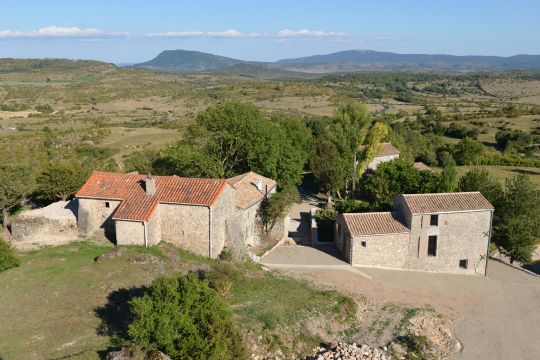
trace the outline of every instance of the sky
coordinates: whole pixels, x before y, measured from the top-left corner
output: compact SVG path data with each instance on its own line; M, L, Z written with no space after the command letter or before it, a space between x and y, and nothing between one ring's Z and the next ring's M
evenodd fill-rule
M430 0L375 1L353 0L288 0L215 1L206 0L178 1L154 0L88 0L54 1L3 0L0 4L0 57L93 59L117 63L135 63L150 60L163 50L178 49L197 50L244 60L267 61L354 49L415 53L467 55L493 55L540 54L540 0L467 0Z

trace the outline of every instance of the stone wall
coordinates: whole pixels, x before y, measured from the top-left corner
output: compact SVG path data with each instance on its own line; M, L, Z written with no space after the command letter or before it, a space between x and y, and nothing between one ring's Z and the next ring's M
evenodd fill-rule
M486 257L490 232L491 216L491 211L472 211L455 213L438 213L438 226L429 226L430 214L415 215L405 212L404 217L410 219L410 234L392 234L352 237L344 222L343 216L338 216L336 220L336 246L343 254L346 260L353 265L395 268L402 268L427 271L485 275ZM428 239L430 235L437 235L437 245L436 256L428 256ZM465 268L460 267L460 260L468 260ZM422 226L422 216L424 216L424 226ZM366 246L362 246L363 240Z
M389 234L381 235L361 236L353 237L350 242L351 250L351 259L348 260L352 265L397 268L403 268L406 264L408 255L409 233L403 234Z
M490 231L491 211L472 211L470 212L448 213L439 213L438 226L429 226L429 217L426 217L427 225L422 228L422 215L413 215L409 245L409 255L406 267L413 269L459 273L467 273L485 275L486 257ZM420 241L423 237L426 242L429 235L437 235L437 247L436 256L427 256L427 254L419 254ZM459 260L468 260L469 266L465 269L459 267ZM427 251L427 246L422 250Z
M161 236L162 241L168 242L172 244L203 256L209 256L209 207L203 206L168 204L160 203L158 206L160 220Z
M235 203L235 190L230 185L226 185L221 195L216 203L211 208L211 245L212 247L210 256L214 258L220 254L226 244L227 222L232 221L237 214Z
M158 245L161 241L161 210L159 204L147 224L147 230L148 234L147 237L148 245Z
M61 201L53 203L43 208L24 211L14 218L11 224L11 232L14 246L21 249L27 249L43 245L58 245L67 243L78 239L77 227L77 219L76 217L78 206L76 199L71 201Z
M115 220L116 234L116 241L117 245L144 245L144 235L145 231L144 227L144 223L141 221Z
M79 232L82 236L90 236L101 230L110 240L115 240L115 225L112 219L112 215L117 207L121 202L117 200L103 200L79 198L78 201L79 205L78 210L78 219L77 224ZM106 206L108 203L109 207Z

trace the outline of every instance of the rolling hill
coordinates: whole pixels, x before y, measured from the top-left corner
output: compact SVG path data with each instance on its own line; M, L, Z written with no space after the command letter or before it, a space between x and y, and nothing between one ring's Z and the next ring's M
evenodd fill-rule
M432 55L426 54L401 54L389 52L381 52L369 50L349 50L329 54L279 60L275 62L260 62L246 61L197 51L179 50L166 50L150 61L131 66L161 71L182 73L205 72L214 72L234 74L244 74L255 77L269 78L286 77L303 77L302 73L322 74L327 73L369 71L429 71L452 72L496 71L540 69L540 55L517 55L508 57L468 55L462 56L439 54Z
M238 64L245 63L245 61L211 54L197 51L179 50L167 50L162 52L156 57L149 61L133 65L131 66L145 68L155 70L183 73L187 73L227 68L227 67Z

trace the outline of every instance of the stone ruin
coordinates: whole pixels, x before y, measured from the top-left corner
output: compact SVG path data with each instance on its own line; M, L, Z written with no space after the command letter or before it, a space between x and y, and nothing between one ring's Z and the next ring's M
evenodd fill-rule
M16 248L23 249L30 249L39 246L65 244L78 238L77 223L77 200L59 201L42 208L31 210L26 210L13 219L11 226L12 243Z

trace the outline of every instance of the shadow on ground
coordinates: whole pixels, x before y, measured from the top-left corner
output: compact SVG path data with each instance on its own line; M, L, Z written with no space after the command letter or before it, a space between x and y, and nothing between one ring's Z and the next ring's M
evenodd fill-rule
M133 298L141 296L147 291L148 287L137 287L127 289L123 288L112 292L108 295L108 302L103 306L95 309L95 314L102 320L97 330L98 335L107 336L110 338L112 344L116 346L121 345L128 339L128 327L132 320L132 315L130 302Z

